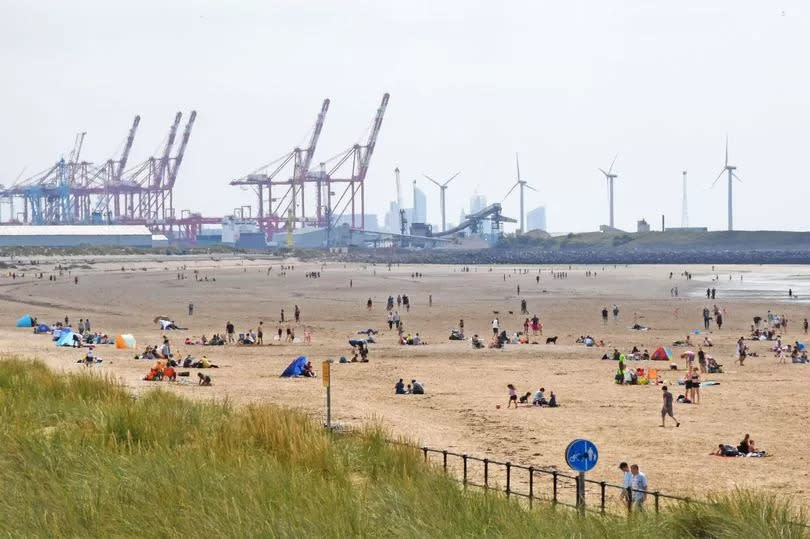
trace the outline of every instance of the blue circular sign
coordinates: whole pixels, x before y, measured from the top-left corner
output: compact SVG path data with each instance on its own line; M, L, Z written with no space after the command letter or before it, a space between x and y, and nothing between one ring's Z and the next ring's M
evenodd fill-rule
M565 454L566 462L569 467L578 472L587 472L594 468L598 461L598 451L596 446L591 441L583 439L576 439L567 446Z

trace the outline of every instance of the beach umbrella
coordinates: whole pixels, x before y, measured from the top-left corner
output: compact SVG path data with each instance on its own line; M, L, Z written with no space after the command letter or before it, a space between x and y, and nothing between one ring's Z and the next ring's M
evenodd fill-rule
M134 349L136 346L136 341L133 335L129 334L123 334L116 337L115 342L116 349Z

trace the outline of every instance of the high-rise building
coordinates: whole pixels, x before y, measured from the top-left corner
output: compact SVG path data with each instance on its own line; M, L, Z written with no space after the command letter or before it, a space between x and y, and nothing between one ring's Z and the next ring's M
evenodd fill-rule
M413 192L413 218L412 222L417 223L426 223L427 207L426 209L427 199L423 191L414 185Z
M474 213L483 210L487 205L487 201L485 196L475 193L470 199L470 213Z
M384 228L386 232L400 233L400 221L399 206L396 201L391 201L389 205L389 209L384 218Z
M546 213L546 209L544 206L540 206L527 213L527 230L540 230L547 231Z

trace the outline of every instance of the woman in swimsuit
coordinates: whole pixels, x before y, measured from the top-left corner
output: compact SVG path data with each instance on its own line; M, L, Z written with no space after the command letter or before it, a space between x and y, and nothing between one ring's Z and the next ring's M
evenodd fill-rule
M699 370L697 367L694 367L691 376L691 380L692 402L699 405L700 395L700 386L701 384Z

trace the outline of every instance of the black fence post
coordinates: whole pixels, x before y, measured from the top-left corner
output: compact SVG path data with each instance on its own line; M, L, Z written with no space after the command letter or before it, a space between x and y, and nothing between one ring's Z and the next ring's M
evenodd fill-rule
M659 501L660 493L661 492L657 491L652 495L654 496L655 510L656 513L659 513Z
M606 509L606 484L605 480L600 482L601 496L601 513L605 515Z
M447 457L448 453L447 450L443 450L443 468L446 473L447 470Z
M534 493L534 467L530 465L529 470L529 503L530 509L532 506L533 499Z
M506 469L506 493L507 497L509 497L511 492L511 463L507 461L505 465Z
M555 471L552 473L553 477L553 504L556 504L558 501L558 473L559 472Z
M484 484L485 488L488 488L488 468L489 460L486 458L483 459L484 469Z
M428 459L428 447L426 446L422 448L422 450L424 454L424 459L427 463Z
M463 456L462 454L463 464L463 484L466 488L468 481L468 458L466 454L464 454Z

